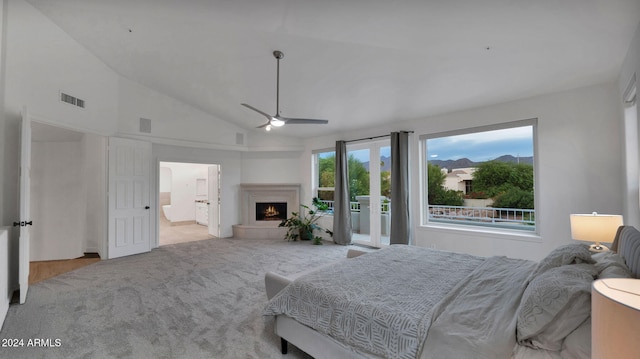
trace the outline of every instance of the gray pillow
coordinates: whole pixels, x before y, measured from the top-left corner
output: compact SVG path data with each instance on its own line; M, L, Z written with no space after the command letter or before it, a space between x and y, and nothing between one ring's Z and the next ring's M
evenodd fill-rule
M631 272L627 266L623 257L615 252L602 252L593 254L592 257L596 261L595 266L598 271L598 278L632 278Z
M591 315L591 285L598 272L593 264L581 263L582 264L565 265L549 269L532 279L525 290L518 310L517 323L517 339L520 344L535 348L556 351L561 351L563 340Z
M576 243L560 246L559 246L548 254L544 259L540 261L532 276L534 278L549 269L569 264L588 263L595 263L588 246L584 244Z

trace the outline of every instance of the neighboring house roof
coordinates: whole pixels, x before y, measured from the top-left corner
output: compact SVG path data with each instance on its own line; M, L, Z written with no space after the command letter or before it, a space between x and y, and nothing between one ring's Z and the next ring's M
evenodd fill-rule
M475 168L465 168L463 169L454 169L446 175L448 176L446 177L458 177L460 182L461 181L468 180L472 180L473 178L473 172L475 172Z

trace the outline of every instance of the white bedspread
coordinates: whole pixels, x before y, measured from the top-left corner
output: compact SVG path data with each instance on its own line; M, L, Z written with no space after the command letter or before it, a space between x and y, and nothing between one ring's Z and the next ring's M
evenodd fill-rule
M387 248L342 262L334 266L300 277L271 299L264 311L265 315L285 314L303 324L328 335L361 351L388 358L416 358L426 337L434 307L453 289L484 262L485 258L463 254L433 250L414 246L394 245Z

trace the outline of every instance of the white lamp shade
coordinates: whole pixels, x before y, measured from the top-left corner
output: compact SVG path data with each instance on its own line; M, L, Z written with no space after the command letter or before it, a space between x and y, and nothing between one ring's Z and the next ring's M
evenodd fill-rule
M640 338L640 279L612 278L594 281L592 292L592 359L635 359L640 358L640 346L638 342Z
M570 217L572 239L581 241L594 242L613 242L616 234L619 227L623 225L623 217L620 215L598 214L594 212L593 214L571 214Z

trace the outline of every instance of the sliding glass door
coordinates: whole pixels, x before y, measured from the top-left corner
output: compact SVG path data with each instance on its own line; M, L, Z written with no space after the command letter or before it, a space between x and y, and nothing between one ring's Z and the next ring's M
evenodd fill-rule
M389 244L390 216L391 200L390 196L391 176L390 151L389 139L385 140L348 145L349 190L350 194L353 233L352 242L377 247Z

